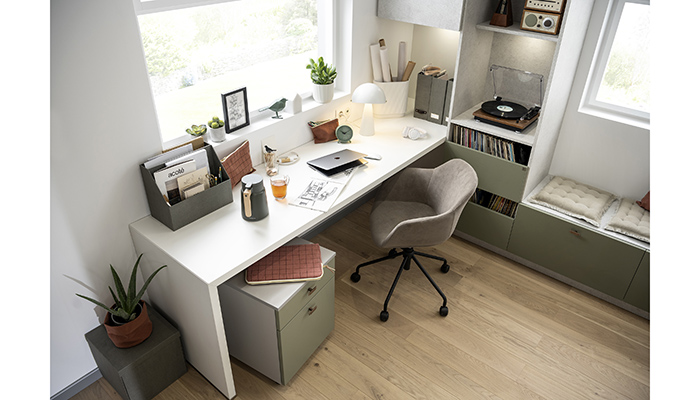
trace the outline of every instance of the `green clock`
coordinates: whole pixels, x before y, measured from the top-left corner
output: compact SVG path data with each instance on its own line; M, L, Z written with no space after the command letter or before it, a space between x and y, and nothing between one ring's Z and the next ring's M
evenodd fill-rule
M344 144L350 143L350 141L353 135L353 131L351 127L347 125L340 125L335 129L335 134L337 138L339 143Z

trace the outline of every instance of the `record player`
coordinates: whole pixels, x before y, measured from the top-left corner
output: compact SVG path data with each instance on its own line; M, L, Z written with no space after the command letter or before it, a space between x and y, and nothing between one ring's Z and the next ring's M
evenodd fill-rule
M533 124L539 116L543 95L543 75L502 66L492 65L490 69L494 91L493 100L487 101L482 104L480 109L473 113L474 119L520 133Z

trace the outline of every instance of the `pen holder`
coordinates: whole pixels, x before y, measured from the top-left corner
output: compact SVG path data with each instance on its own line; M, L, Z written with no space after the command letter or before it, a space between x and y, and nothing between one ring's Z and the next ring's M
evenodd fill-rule
M383 104L373 104L373 113L375 118L399 118L404 116L407 111L407 105L409 85L409 81L391 82L378 82L373 82L383 90L387 100L387 102Z

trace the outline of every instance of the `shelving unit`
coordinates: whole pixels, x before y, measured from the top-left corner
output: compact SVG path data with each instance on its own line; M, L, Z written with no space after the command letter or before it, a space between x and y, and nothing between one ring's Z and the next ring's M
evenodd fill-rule
M519 203L548 173L591 12L594 0L581 0L567 4L559 35L552 35L523 30L518 27L526 0L512 0L514 25L507 28L489 25L494 8L490 2L466 0L462 24L462 35L458 52L453 94L447 149L449 157L463 158L477 170L480 190L513 203L504 213L495 211L489 202L483 205L472 202L465 209L457 227L457 231L506 250ZM493 99L493 85L489 67L494 64L538 74L544 76L544 89L542 107L538 120L522 132L513 131L475 120L473 114L483 102ZM518 144L529 150L529 158L521 163L466 147L454 142L453 132L461 129L474 130L504 142Z

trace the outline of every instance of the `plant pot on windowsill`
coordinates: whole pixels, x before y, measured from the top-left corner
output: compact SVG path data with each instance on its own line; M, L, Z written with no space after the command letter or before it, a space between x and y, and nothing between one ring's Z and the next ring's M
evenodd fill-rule
M312 70L310 75L313 85L313 89L312 94L315 101L322 104L328 103L333 99L334 91L334 81L337 76L336 68L331 65L324 62L323 57L319 57L318 62L312 59L310 61L306 68Z
M218 117L214 116L208 123L209 139L214 142L221 142L225 140L224 121L221 121Z
M130 321L126 321L119 317L109 313L105 316L104 325L108 335L117 348L128 348L136 346L146 340L152 334L152 323L148 315L146 301L140 300L135 310L136 318Z

